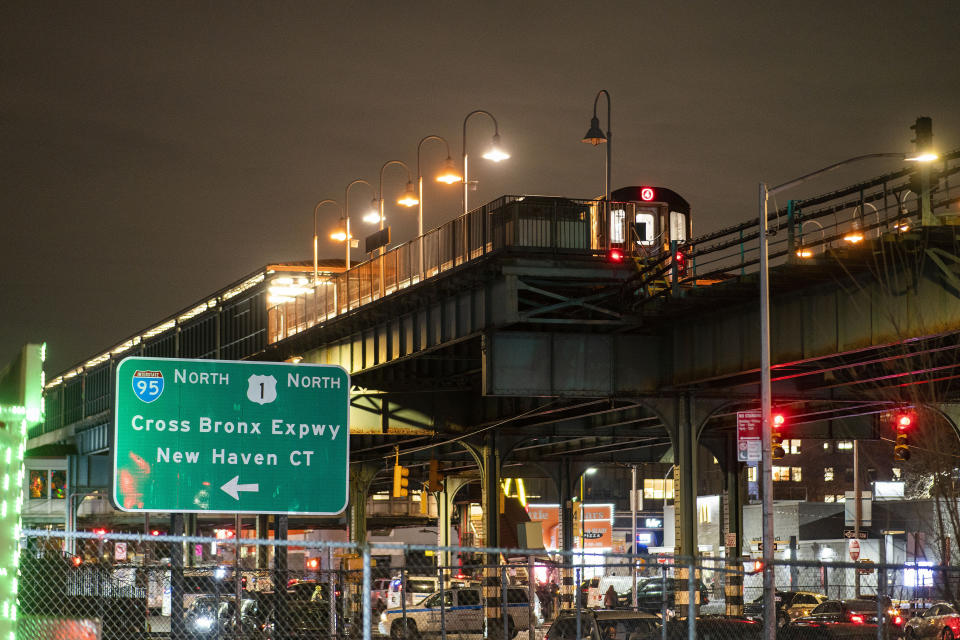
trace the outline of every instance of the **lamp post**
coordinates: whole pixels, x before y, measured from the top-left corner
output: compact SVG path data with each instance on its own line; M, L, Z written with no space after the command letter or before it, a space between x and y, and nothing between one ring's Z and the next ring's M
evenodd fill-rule
M764 637L771 640L776 634L775 597L775 584L772 564L774 551L773 498L770 419L772 409L769 316L769 274L767 208L769 196L794 187L812 178L846 165L865 160L881 158L896 158L907 161L928 162L938 159L936 155L929 153L919 155L899 153L872 153L853 157L804 175L798 178L770 188L763 182L759 183L760 315L761 349L761 378L760 385L761 407L761 440L762 451L760 484L762 491L762 540L764 628Z
M348 272L350 268L350 254L351 242L350 229L349 206L349 193L351 188L355 185L361 183L367 185L373 192L373 186L367 181L363 179L355 179L349 183L345 189L343 208L344 234L345 250L345 267Z
M419 199L414 191L411 172L409 166L404 162L400 160L389 160L383 164L380 170L377 197L379 201L379 229L383 231L384 227L385 214L383 192L383 185L384 173L387 168L392 165L398 165L406 169L408 179L404 193L402 197L398 199L397 203L407 207L411 207L419 204Z
M337 206L339 210L339 205L334 199L324 199L315 206L313 219L314 223L313 248L313 259L314 273L313 284L315 289L317 287L318 279L318 214L319 210L323 205L328 204L338 205ZM343 218L343 213L341 209L340 213L340 217Z
M468 211L468 191L470 182L468 178L468 155L466 149L466 139L467 123L470 118L476 115L482 114L490 118L494 125L494 135L492 139L492 147L481 157L495 162L499 162L503 160L507 159L511 156L500 148L500 143L497 119L489 112L484 110L474 110L467 114L463 121L462 140L462 164L463 186L463 212L465 215Z
M422 238L423 234L423 181L421 165L421 150L425 142L433 140L442 141L445 146L447 153L443 172L435 180L449 185L464 180L461 176L457 174L450 152L449 142L441 136L435 135L427 135L420 140L417 147L417 168L419 201L418 206L418 230L417 234L419 250L419 277L422 282L424 275L424 255Z
M605 193L606 201L609 202L611 195L611 161L612 157L611 146L611 103L609 91L602 89L595 96L593 108L593 114L588 131L581 141L596 146L600 144L606 143L605 184ZM599 125L599 120L597 116L597 105L601 94L606 97L607 109L607 132L604 134Z

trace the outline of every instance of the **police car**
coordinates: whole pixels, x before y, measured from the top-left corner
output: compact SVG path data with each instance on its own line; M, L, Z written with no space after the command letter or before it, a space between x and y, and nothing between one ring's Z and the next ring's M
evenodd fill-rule
M441 617L446 633L473 634L483 634L485 619L481 586L474 586L438 591L430 595L416 606L406 609L406 635L404 631L404 611L400 608L389 608L380 615L379 634L389 635L392 640L412 639L424 635L441 634ZM507 605L509 620L507 624L508 638L515 636L518 631L526 629L529 623L529 603L527 589L522 587L507 587ZM539 619L538 604L535 600L534 616Z

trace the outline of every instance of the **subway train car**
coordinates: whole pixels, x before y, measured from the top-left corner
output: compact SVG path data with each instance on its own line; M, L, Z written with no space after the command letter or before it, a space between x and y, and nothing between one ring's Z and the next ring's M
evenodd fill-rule
M680 195L668 188L655 186L631 186L618 189L611 193L611 207L607 232L610 251L621 250L626 256L651 257L670 250L672 241L683 246L692 236L692 222L689 203Z

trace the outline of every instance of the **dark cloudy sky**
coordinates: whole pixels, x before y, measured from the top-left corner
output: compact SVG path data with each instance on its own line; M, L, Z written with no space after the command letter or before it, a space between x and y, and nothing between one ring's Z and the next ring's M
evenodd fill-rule
M0 119L3 240L0 255L0 363L27 341L49 342L48 374L57 373L271 261L310 258L313 204L324 197L341 198L346 184L358 176L375 181L382 163L393 158L415 163L416 142L427 133L446 136L459 158L462 117L475 108L493 111L512 159L497 166L477 159L470 174L481 182L473 204L512 192L592 197L603 192L603 151L581 143L597 89L613 94L613 185L659 184L683 193L693 206L695 235L755 215L757 181L779 182L855 154L911 149L909 126L918 115L932 116L940 148L960 147L960 3L952 1L898 2L514 2L5 2L0 10ZM458 213L457 188L426 183L426 224L433 227ZM467 149L477 158L492 132L487 121L473 119ZM407 240L416 228L413 214L389 210L395 240ZM830 178L850 181L894 168L882 162ZM426 175L445 158L440 144L425 147ZM394 167L386 175L385 192L402 189L405 179ZM832 186L825 182L796 193L798 198ZM325 209L324 237L337 214ZM341 256L333 244L323 244L322 255ZM371 196L356 189L357 203Z

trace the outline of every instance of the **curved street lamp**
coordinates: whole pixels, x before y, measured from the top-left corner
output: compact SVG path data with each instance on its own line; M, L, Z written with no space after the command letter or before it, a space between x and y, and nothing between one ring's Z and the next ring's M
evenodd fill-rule
M314 273L313 284L316 289L318 281L318 213L320 208L326 204L331 204L335 205L340 209L339 204L336 200L330 199L324 199L315 205L313 220L314 224L313 247L313 259ZM343 213L341 208L340 213L340 217L343 218Z
M418 226L417 237L422 239L423 233L423 180L421 162L421 151L424 144L429 141L434 140L444 142L447 154L443 171L436 177L437 181L448 185L460 182L464 179L457 172L451 155L449 142L444 137L436 135L427 135L420 140L417 146L417 170L419 199L418 208ZM424 260L423 241L418 239L419 246L419 277L422 282L424 271Z
M760 260L759 269L760 291L760 308L761 378L760 382L761 414L761 464L760 483L762 499L762 539L764 636L771 638L776 636L775 597L775 584L772 564L774 547L773 496L771 445L771 417L772 405L770 340L769 275L767 210L769 196L794 187L812 178L846 165L869 159L886 158L896 158L905 161L924 163L937 160L938 156L927 149L915 154L893 153L877 153L860 155L833 164L771 188L764 182L759 183L759 240ZM857 491L855 526L855 535L859 535L860 509L859 491Z
M463 211L465 215L468 211L468 191L470 182L468 178L468 155L466 151L466 139L467 123L469 119L475 115L482 114L490 118L494 125L494 133L490 149L481 156L496 163L511 157L500 146L500 140L497 120L491 113L485 110L474 110L466 115L463 122L462 143L462 165L463 187Z
M377 197L379 204L379 229L383 231L385 216L383 190L384 171L391 165L398 165L406 169L407 177L408 178L404 193L397 201L397 204L407 207L411 207L419 204L419 200L413 186L411 170L407 164L400 160L389 160L383 164L380 170Z
M600 144L606 143L605 184L606 189L605 191L606 199L609 203L611 195L611 161L612 157L611 146L611 103L609 91L602 89L595 96L593 108L593 114L588 132L584 136L581 141L596 146ZM600 128L599 120L597 116L597 107L599 99L602 94L606 97L607 109L607 130L605 134Z
M361 183L367 185L373 192L373 187L369 182L364 179L355 179L348 184L345 190L342 219L344 223L344 231L336 233L331 236L334 240L342 240L345 244L345 268L348 272L350 268L350 256L351 240L349 210L349 195L350 189L355 185Z

